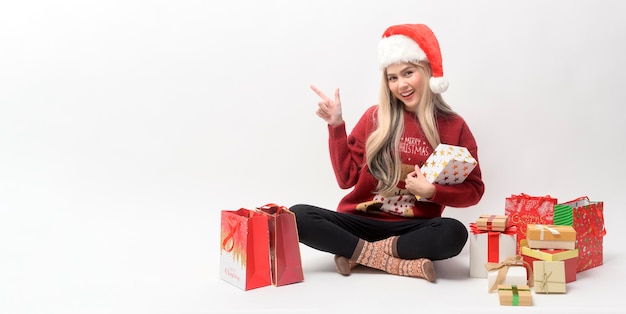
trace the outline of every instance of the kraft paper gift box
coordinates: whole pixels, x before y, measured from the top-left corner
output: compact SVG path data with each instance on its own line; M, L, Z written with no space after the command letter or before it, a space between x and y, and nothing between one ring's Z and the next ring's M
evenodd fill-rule
M572 250L554 249L532 249L529 247L522 240L522 256L524 261L532 265L534 261L563 261L565 269L565 283L576 281L578 262L578 258L579 250L577 249Z
M497 215L483 214L476 220L477 229L485 231L504 231L508 225L508 215Z
M485 267L488 272L488 290L490 293L496 290L499 285L527 285L531 287L533 286L532 266L523 260L522 256L516 255L517 256L512 256L499 263L486 263Z
M507 306L532 306L532 295L529 286L525 285L498 285L498 293L500 305Z
M445 185L449 185L462 183L465 179L477 165L477 160L471 154L468 149L464 147L445 144L439 144L428 158L421 168L421 170L429 182Z
M540 293L544 294L553 293L566 293L565 270L565 266L563 261L533 261L534 285L535 293Z
M470 277L483 278L487 278L487 271L485 267L485 263L498 263L515 254L516 246L516 226L509 226L504 232L478 230L475 223L470 223Z
M576 241L576 230L571 226L542 225L540 224L528 224L526 238L529 247L535 249L566 249L570 250L575 249Z

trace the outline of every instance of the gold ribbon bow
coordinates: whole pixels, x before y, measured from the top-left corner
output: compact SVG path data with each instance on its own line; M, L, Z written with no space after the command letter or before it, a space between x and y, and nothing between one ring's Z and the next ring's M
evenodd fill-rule
M497 291L497 286L503 283L506 277L509 267L525 267L527 271L527 283L529 287L533 287L534 283L533 270L529 263L523 260L521 255L515 255L507 258L499 263L492 263L488 262L485 265L487 272L494 270L498 270L497 276L492 286L490 287L489 292Z

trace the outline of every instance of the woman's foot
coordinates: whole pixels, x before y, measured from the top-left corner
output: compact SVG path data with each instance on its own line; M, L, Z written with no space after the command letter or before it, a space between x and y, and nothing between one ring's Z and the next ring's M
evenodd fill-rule
M335 255L334 259L335 261L337 272L345 276L349 276L351 274L351 270L358 265L357 263L345 257L339 255Z
M418 261L418 267L421 268L421 273L423 274L423 278L430 282L434 282L436 279L436 275L434 267L434 263L430 260L425 258L422 258L415 261Z
M426 258L414 259L403 259L389 255L384 251L384 241L369 242L360 239L355 252L358 252L358 256L355 260L356 263L369 267L385 271L391 274L414 277L423 278L430 282L434 282L436 278L434 266L432 261Z

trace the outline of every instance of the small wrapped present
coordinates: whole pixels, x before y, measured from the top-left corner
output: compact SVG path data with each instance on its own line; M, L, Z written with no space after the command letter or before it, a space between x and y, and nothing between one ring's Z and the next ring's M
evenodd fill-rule
M500 305L511 306L532 306L532 295L529 286L525 285L498 285L498 293Z
M465 179L477 165L477 161L471 154L468 149L464 147L444 144L439 144L420 169L429 182L445 185L461 184Z
M498 263L505 260L509 256L515 255L516 243L516 226L509 226L504 232L488 231L478 230L475 223L470 223L470 277L487 278L487 271L485 267L485 263Z
M565 266L565 282L568 283L576 280L577 272L579 250L577 249L572 250L554 249L533 249L527 246L526 239L521 242L522 246L522 254L523 260L531 265L535 261L563 261Z
M526 238L529 247L535 249L575 249L576 241L576 230L571 226L542 225L540 224L528 224Z
M495 215L483 214L476 220L477 229L485 231L504 231L508 225L508 215Z
M489 292L495 291L499 285L527 285L532 288L534 278L532 274L532 266L523 260L522 256L518 255L510 257L499 263L486 263L485 267L488 272L488 282Z
M565 266L563 261L534 261L533 265L535 288L535 293L541 293L545 294L552 293L566 293L565 270Z

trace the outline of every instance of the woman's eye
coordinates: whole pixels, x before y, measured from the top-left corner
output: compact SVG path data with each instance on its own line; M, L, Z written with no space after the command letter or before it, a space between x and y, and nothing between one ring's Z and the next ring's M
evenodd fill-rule
M415 72L411 71L407 71L406 73L405 71L405 76L407 76L407 77L413 74Z
M391 82L395 81L396 79L396 77L390 77L387 79Z

